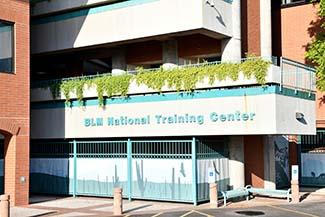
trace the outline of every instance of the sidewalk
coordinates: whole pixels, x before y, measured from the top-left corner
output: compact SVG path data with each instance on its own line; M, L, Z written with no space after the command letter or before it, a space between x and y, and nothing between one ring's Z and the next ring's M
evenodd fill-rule
M31 199L31 205L24 207L15 207L11 208L11 217L18 217L47 216L69 217L80 216L109 216L113 215L113 200L106 198L80 197L75 198L69 197L64 198L60 197L40 196L33 196ZM124 216L138 214L166 212L193 210L198 210L209 209L210 207L209 203L202 204L196 207L190 204L159 202L138 200L130 201L124 200L123 203ZM287 205L287 200L262 197L257 197L249 201L230 202L227 206L227 208L242 208L271 205ZM325 201L325 189L315 191L300 193L303 199L301 203L320 201Z

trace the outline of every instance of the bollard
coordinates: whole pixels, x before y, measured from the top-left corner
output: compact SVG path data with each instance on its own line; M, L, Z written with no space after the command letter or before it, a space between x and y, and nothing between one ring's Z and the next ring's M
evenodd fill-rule
M291 181L291 185L292 201L294 203L299 203L300 201L299 183L298 180L293 180Z
M113 205L114 215L122 215L122 209L123 211L122 202L122 188L115 188L114 191L114 198Z
M0 198L0 216L3 217L9 217L10 215L10 206L9 202L10 196L8 195L1 195Z
M217 183L209 183L209 187L210 191L209 189L210 201L210 207L213 208L217 208L218 206L218 195L217 190L218 188Z

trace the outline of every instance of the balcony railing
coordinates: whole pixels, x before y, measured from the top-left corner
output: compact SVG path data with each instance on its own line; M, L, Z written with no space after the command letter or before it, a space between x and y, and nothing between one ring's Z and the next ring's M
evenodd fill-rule
M265 84L278 84L281 88L286 87L301 91L306 91L312 93L316 91L315 69L306 65L302 64L283 58L278 62L276 57L272 57L270 58L262 58L264 60L266 60L271 63L267 71L265 79ZM248 79L243 73L239 75L238 80L232 80L229 75L225 80L218 80L212 84L206 79L196 85L196 89L217 88L224 88L236 86L261 85L254 77ZM44 89L49 89L55 85L68 81L75 80L89 80L106 76L112 76L111 72L110 73L101 74L86 76L74 77L41 81L35 81L31 84L32 89L42 88L44 93ZM209 62L178 66L179 68L194 67L201 67L217 65L223 62L218 61L216 62ZM148 88L138 87L134 84L130 84L129 94L137 94L149 92ZM41 101L45 100L44 96L40 97L40 96L45 94L33 94L36 90L32 90L32 97L32 101L41 99ZM163 69L161 68L154 68L150 69L139 70L143 72L156 72ZM251 57L242 59L241 62L244 62L248 60L260 59L261 57ZM134 70L125 72L128 74L136 75L140 71L138 70ZM97 91L89 91L91 94L85 94L85 97L95 97L91 95ZM162 91L172 91L172 90L164 88ZM57 99L65 99L62 96Z
M280 85L286 87L293 88L298 91L298 90L309 91L315 91L316 87L316 82L315 69L305 64L301 64L301 63L284 58L280 58L281 74L281 81Z

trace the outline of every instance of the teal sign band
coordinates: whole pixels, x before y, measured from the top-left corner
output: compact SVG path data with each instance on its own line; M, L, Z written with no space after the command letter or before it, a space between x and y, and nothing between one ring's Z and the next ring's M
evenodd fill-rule
M135 103L158 102L165 101L188 100L194 99L217 98L229 97L252 96L272 94L275 94L298 98L308 100L315 101L316 95L312 93L301 91L295 91L294 89L284 88L280 91L280 87L275 85L271 86L264 86L244 88L228 89L212 89L201 91L197 91L189 93L184 92L176 93L156 94L140 95L142 96L137 95L126 97L107 98L105 102L107 106L117 104ZM67 106L63 101L57 101L37 102L31 103L31 109L53 109L69 107L95 106L99 106L99 103L97 99L85 99L83 106L76 100L72 100L70 105Z

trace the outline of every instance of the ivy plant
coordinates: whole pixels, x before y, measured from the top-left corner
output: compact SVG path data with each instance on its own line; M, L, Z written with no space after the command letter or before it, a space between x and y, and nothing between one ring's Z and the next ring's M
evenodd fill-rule
M194 91L198 83L203 81L204 79L208 79L209 84L212 85L216 82L230 79L234 81L238 80L239 74L241 71L247 79L255 78L259 84L265 84L266 80L265 79L270 62L257 57L249 57L247 60L241 63L227 63L213 64L205 63L200 65L176 67L168 70L162 68L152 71L148 71L141 68L136 68L137 74L135 75L125 73L125 74L113 76L108 74L91 78L79 78L66 80L50 85L50 89L53 95L58 96L59 90L61 90L68 104L71 98L72 93L76 94L77 99L81 104L83 101L83 94L86 87L95 87L97 91L97 95L100 106L104 105L104 97L123 96L127 96L131 82L135 81L137 85L144 85L158 92L162 92L164 87L178 91Z

